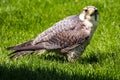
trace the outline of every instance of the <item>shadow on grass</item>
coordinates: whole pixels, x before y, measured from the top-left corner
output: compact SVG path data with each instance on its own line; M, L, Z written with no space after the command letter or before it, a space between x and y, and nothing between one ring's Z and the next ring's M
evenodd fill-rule
M93 74L87 75L86 73L86 75L75 73L71 75L70 75L66 72L62 70L59 70L59 71L54 68L52 69L44 68L40 69L42 68L38 68L34 70L33 70L29 67L22 66L18 68L15 68L15 66L10 66L8 67L4 66L0 66L0 80L102 80L100 79L104 80L102 79L107 80L111 80L113 79L107 76L108 75L104 76L100 76L96 74L97 75Z
M98 63L99 61L98 57L95 55L90 55L89 57L85 57L80 59L79 61L81 64L90 63L88 64Z
M56 50L58 51L53 50L55 51L49 51L46 53L42 55L38 55L41 57L46 60L52 61L56 61L64 63L65 62L69 62L67 60L67 56L65 54L61 54L60 51Z
M95 64L103 61L108 58L110 58L114 60L115 59L117 55L114 53L107 53L101 52L103 53L97 52L98 53L92 52L94 53L88 53L90 54L84 57L80 57L80 58L81 59L77 60L80 64L84 64L88 63L91 64ZM68 62L67 59L68 58L64 55L61 55L56 53L53 55L49 54L46 56L47 55L42 55L42 58L43 56L45 60L54 61L63 62L61 63Z
M116 60L114 59L118 56L114 53L106 53L102 52L104 53L98 53L100 52L94 53L95 52L91 53L87 56L83 57L80 58L79 63L82 64L87 64L85 63L93 64L101 62L108 58L110 58L114 60Z
M83 74L80 72L78 73L72 72L72 74L67 73L69 72L64 71L64 69L57 69L53 67L54 68L42 67L44 68L38 67L40 68L34 68L33 70L32 66L28 66L30 67L23 65L21 65L18 67L11 65L12 66L4 65L0 65L0 80L112 80L116 79L107 75L100 75L99 73L95 74L96 73L90 73L89 75L87 74ZM106 57L107 59L107 54L100 53L94 54L96 53L93 53L88 56L81 58L80 64L83 64L90 63L88 64L97 63L101 60L104 60ZM58 61L61 59L61 57L59 57L60 59L56 58L56 56L55 56L55 60ZM47 58L45 58L51 60L51 57L51 56L47 56ZM108 54L109 56L113 56L113 57L116 55L110 54ZM54 56L52 56L52 58L54 58ZM63 61L65 60L60 60Z

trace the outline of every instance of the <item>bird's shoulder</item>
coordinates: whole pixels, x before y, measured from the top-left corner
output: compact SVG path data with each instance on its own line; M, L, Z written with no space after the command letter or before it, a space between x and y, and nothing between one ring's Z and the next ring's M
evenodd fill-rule
M51 30L50 31L54 30L59 31L64 30L62 31L73 28L73 26L74 28L76 24L79 23L80 19L79 21L79 16L77 15L71 15L73 16L69 16L63 19L56 23L51 27L46 30L47 31Z

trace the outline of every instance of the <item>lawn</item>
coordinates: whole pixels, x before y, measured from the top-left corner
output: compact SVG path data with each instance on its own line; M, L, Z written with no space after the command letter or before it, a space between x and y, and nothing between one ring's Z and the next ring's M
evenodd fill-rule
M0 80L120 80L120 1L118 0L0 0ZM67 62L66 60L63 56L59 55L54 52L47 53L41 56L32 54L33 55L27 55L21 58L17 59L9 59L8 53L9 55L12 51L7 51L6 48L13 45L19 44L28 40L33 39L40 33L42 32L60 20L68 16L80 13L83 7L88 6L88 5L92 5L97 7L99 11L100 16L99 17L99 24L97 29L92 39L90 44L87 48L86 50L79 60L72 63Z

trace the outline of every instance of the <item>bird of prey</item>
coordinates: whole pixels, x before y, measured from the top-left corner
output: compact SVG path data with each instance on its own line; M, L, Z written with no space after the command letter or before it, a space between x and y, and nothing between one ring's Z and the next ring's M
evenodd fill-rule
M13 57L17 58L26 54L32 53L36 51L47 50L59 50L61 54L65 54L67 56L67 60L71 62L72 62L78 58L84 51L88 44L89 44L95 30L96 30L98 19L98 11L96 7L94 6L86 6L81 12L80 14L69 16L60 21L56 23L51 27L46 30L40 34L34 39L26 42L25 43L10 47L7 48L7 50L14 50L13 54L12 52L12 57Z

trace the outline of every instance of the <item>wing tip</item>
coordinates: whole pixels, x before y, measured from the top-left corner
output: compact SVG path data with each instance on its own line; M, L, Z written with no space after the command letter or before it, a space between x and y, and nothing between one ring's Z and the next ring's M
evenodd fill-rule
M13 50L15 48L13 47L10 47L6 48L6 50Z

